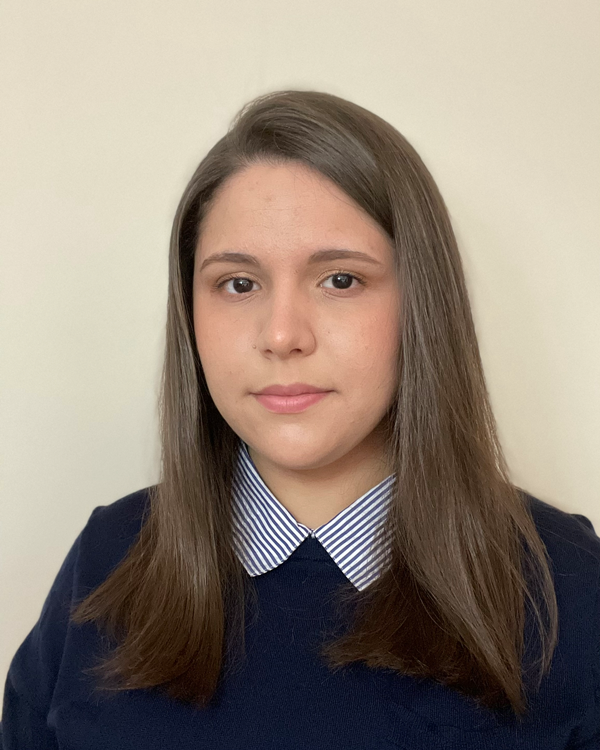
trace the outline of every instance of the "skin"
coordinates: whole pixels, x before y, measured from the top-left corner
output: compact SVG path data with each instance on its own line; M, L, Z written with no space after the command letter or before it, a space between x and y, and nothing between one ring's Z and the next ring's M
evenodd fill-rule
M282 165L254 164L229 178L220 188L204 220L196 251L194 272L193 305L196 344L211 396L220 413L236 434L248 444L251 457L266 485L297 521L313 529L325 523L393 472L382 459L381 421L396 392L396 363L399 332L400 293L393 268L392 248L382 228L345 193L319 173L295 162ZM332 390L323 400L296 414L272 414L251 394L269 385L301 382ZM308 265L308 256L316 250L334 248L362 251L378 262L374 265L359 259L331 260ZM227 250L255 255L261 264L218 262L201 267L208 257ZM227 281L219 290L215 286L232 274L250 281ZM349 278L336 278L339 272L354 274Z

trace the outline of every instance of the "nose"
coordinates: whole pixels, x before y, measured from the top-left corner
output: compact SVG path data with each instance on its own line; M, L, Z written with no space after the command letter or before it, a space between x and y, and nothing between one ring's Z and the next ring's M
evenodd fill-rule
M290 286L286 285L286 289L281 289L273 295L265 307L264 316L259 321L256 347L260 348L264 353L271 353L284 358L295 353L309 354L315 347L315 334L311 317L311 311L309 301L297 291L293 292Z

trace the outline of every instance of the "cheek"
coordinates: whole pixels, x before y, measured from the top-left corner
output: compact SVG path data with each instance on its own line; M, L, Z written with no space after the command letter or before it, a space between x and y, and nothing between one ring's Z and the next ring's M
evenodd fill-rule
M340 364L355 371L359 377L368 378L376 378L376 382L381 382L396 366L399 329L398 321L390 316L380 315L374 315L359 321L355 321L353 326L334 337L335 345Z
M224 343L228 338L222 335L222 322L217 326L215 325L216 321L212 320L209 309L198 303L194 308L194 326L196 346L203 368L208 379L214 369L219 367L227 348Z
M357 373L356 387L365 403L370 403L374 409L387 408L398 387L398 358L397 333L394 329L381 325L371 330L369 339L363 351L360 369Z
M224 392L233 385L237 384L244 373L241 363L248 360L248 339L244 335L240 321L225 321L222 316L217 320L211 316L208 308L204 309L199 304L194 310L194 323L195 341L199 356L209 388L213 394Z

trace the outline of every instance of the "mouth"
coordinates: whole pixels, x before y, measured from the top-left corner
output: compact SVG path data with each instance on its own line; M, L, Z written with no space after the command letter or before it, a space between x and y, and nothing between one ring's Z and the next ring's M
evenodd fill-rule
M305 393L285 396L270 394L253 394L257 401L264 407L270 411L276 413L298 413L303 411L313 405L318 403L331 393L331 391L319 391L321 392Z

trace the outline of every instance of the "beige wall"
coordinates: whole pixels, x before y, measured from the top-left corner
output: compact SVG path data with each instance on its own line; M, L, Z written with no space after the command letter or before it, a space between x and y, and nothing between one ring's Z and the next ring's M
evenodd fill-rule
M168 235L176 202L193 168L242 103L260 92L287 87L322 89L350 98L390 120L419 149L446 197L462 248L490 391L515 482L565 510L587 514L600 533L600 206L599 4L594 0L306 0L302 1L96 0L5 0L0 7L1 379L1 588L0 677L3 683L10 658L35 621L59 565L93 509L158 480L158 452L155 410L165 319Z

